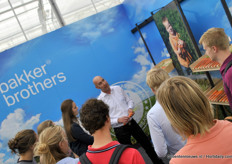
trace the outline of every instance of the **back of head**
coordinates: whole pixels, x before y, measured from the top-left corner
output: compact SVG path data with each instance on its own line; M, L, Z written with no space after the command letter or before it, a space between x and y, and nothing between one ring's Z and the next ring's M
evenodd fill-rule
M66 157L67 155L63 152L61 150L59 146L59 143L64 139L63 134L62 136L63 131L62 127L58 126L52 126L54 127L49 127L42 131L42 132L39 137L39 141L36 145L35 150L35 154L40 156L41 157L42 157L44 163L54 164L58 161Z
M209 47L215 46L219 48L221 50L227 50L225 49L229 48L229 41L228 37L224 31L224 29L222 28L211 28L205 32L201 37L199 41L200 45L201 44L205 43L204 44Z
M68 138L69 142L76 140L72 137L71 132L71 126L74 121L77 121L77 119L75 115L73 113L73 109L72 111L73 105L73 100L69 99L65 100L64 100L61 105L62 117L64 125L64 128Z
M92 99L88 99L83 105L80 111L80 119L84 128L90 132L90 134L92 134L96 131L100 129L104 126L106 121L109 116L109 108L102 100Z
M166 71L160 68L156 68L154 67L148 71L147 74L146 81L148 86L154 90L156 91L163 82L170 77Z
M167 80L162 84L158 90L157 94L157 98L164 110L173 127L178 131L183 138L185 138L191 135L196 135L200 133L202 135L209 130L209 128L213 123L213 113L212 108L208 100L203 93L199 87L197 83L190 79L185 77L177 76L178 77L173 77Z
M37 134L40 135L42 131L48 127L54 126L54 125L53 121L49 120L45 120L47 121L44 121L37 126Z
M16 154L19 153L21 155L25 153L30 150L32 146L36 143L37 140L37 136L35 132L34 131L30 129L26 129L21 131L16 134L15 138L13 138L8 141L8 145L11 150L11 152Z

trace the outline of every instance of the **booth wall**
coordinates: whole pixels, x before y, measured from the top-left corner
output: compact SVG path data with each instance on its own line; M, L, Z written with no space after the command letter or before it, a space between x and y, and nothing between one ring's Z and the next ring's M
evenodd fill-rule
M227 35L232 38L232 30L223 7L220 0L212 0L208 1L196 0L183 0L180 5L186 18L192 32L197 43L198 43L201 36L204 32L213 27L217 27L224 28ZM142 0L144 1L125 0L123 6L124 4L125 9L130 21L133 25L131 29L134 28L136 23L139 24L151 16L151 12L155 12L166 5L172 1L170 0ZM158 63L162 60L170 57L165 46L157 28L154 22L152 22L140 30L144 34L146 42L156 63ZM226 0L227 4L232 14L232 1ZM201 51L203 46L198 45ZM134 35L139 37L138 32Z
M149 98L152 94L145 82L146 72L153 66L141 40L136 38L130 31L131 25L126 13L124 7L121 5L72 24L13 48L5 51L0 54L0 108L1 112L0 119L1 124L0 129L0 163L12 164L16 162L18 157L11 155L7 144L8 140L14 137L17 132L23 129L32 129L36 130L37 125L43 121L48 119L62 125L61 113L60 106L63 100L72 98L80 109L82 104L89 98L95 98L100 94L100 90L96 89L92 82L93 77L97 75L101 75L111 84L116 85L120 85L134 101L136 112L135 117L142 127L146 129L146 112L151 108L151 102Z

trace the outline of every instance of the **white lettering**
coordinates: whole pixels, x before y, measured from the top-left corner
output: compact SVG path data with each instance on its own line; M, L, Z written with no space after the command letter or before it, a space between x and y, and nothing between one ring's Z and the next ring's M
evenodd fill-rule
M23 89L22 91L21 89L20 96L24 99L26 99L30 97L30 93L27 89ZM23 95L23 92L26 92L26 96Z
M47 88L51 88L53 85L51 79L47 78L49 79L45 79L44 82L44 86ZM50 87L49 85L50 83Z
M34 76L38 78L42 76L44 74L42 73L40 68L35 68L33 71ZM37 70L38 70L38 71L37 72Z
M63 82L66 81L66 75L65 77L63 72L61 72L57 74L57 76L59 80L59 82ZM63 76L62 77L62 75L63 75Z
M7 84L5 83L1 83L0 85L0 89L1 93L3 93L8 92L9 88ZM4 86L5 86L6 87L4 87ZM5 88L5 91L4 89Z
M23 70L25 76L28 82L30 81L30 77L33 79L35 79L35 77L31 75L32 70L31 72L30 70L27 74L25 70Z
M20 77L20 79L16 73L15 75L17 82L18 80L19 85L22 85L21 81L25 83L26 83L28 82L24 79L23 78L23 73Z
M3 96L8 106L11 106L15 104L15 100L13 96L7 96L7 98L4 94ZM9 99L13 101L11 102L9 102Z
M7 82L9 83L9 87L12 89L19 87L18 86L18 85L15 79L11 79ZM12 82L11 83L11 81L12 81Z

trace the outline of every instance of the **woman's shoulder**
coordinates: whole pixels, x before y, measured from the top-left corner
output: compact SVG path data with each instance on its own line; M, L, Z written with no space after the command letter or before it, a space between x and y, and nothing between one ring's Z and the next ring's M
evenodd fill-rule
M79 158L75 158L68 157L64 158L56 163L57 164L77 164L79 162Z

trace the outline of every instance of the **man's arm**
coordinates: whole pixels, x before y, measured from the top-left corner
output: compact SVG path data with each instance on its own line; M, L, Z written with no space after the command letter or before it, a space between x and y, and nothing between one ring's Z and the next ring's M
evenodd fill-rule
M164 157L166 156L168 152L166 143L162 130L156 122L151 116L147 115L147 119L150 133L153 144L156 152L159 157Z
M133 100L129 98L129 97L121 87L120 86L121 90L121 91L123 95L124 96L128 106L128 110L131 109L135 108L134 107L134 103Z
M225 81L227 88L228 86L228 92L230 93L226 93L228 98L229 99L231 99L230 98L232 95L232 80L229 79L232 79L232 67L229 69L228 70L225 75L225 79L228 79ZM231 101L229 100L230 104L231 106ZM232 106L229 107L232 109Z

